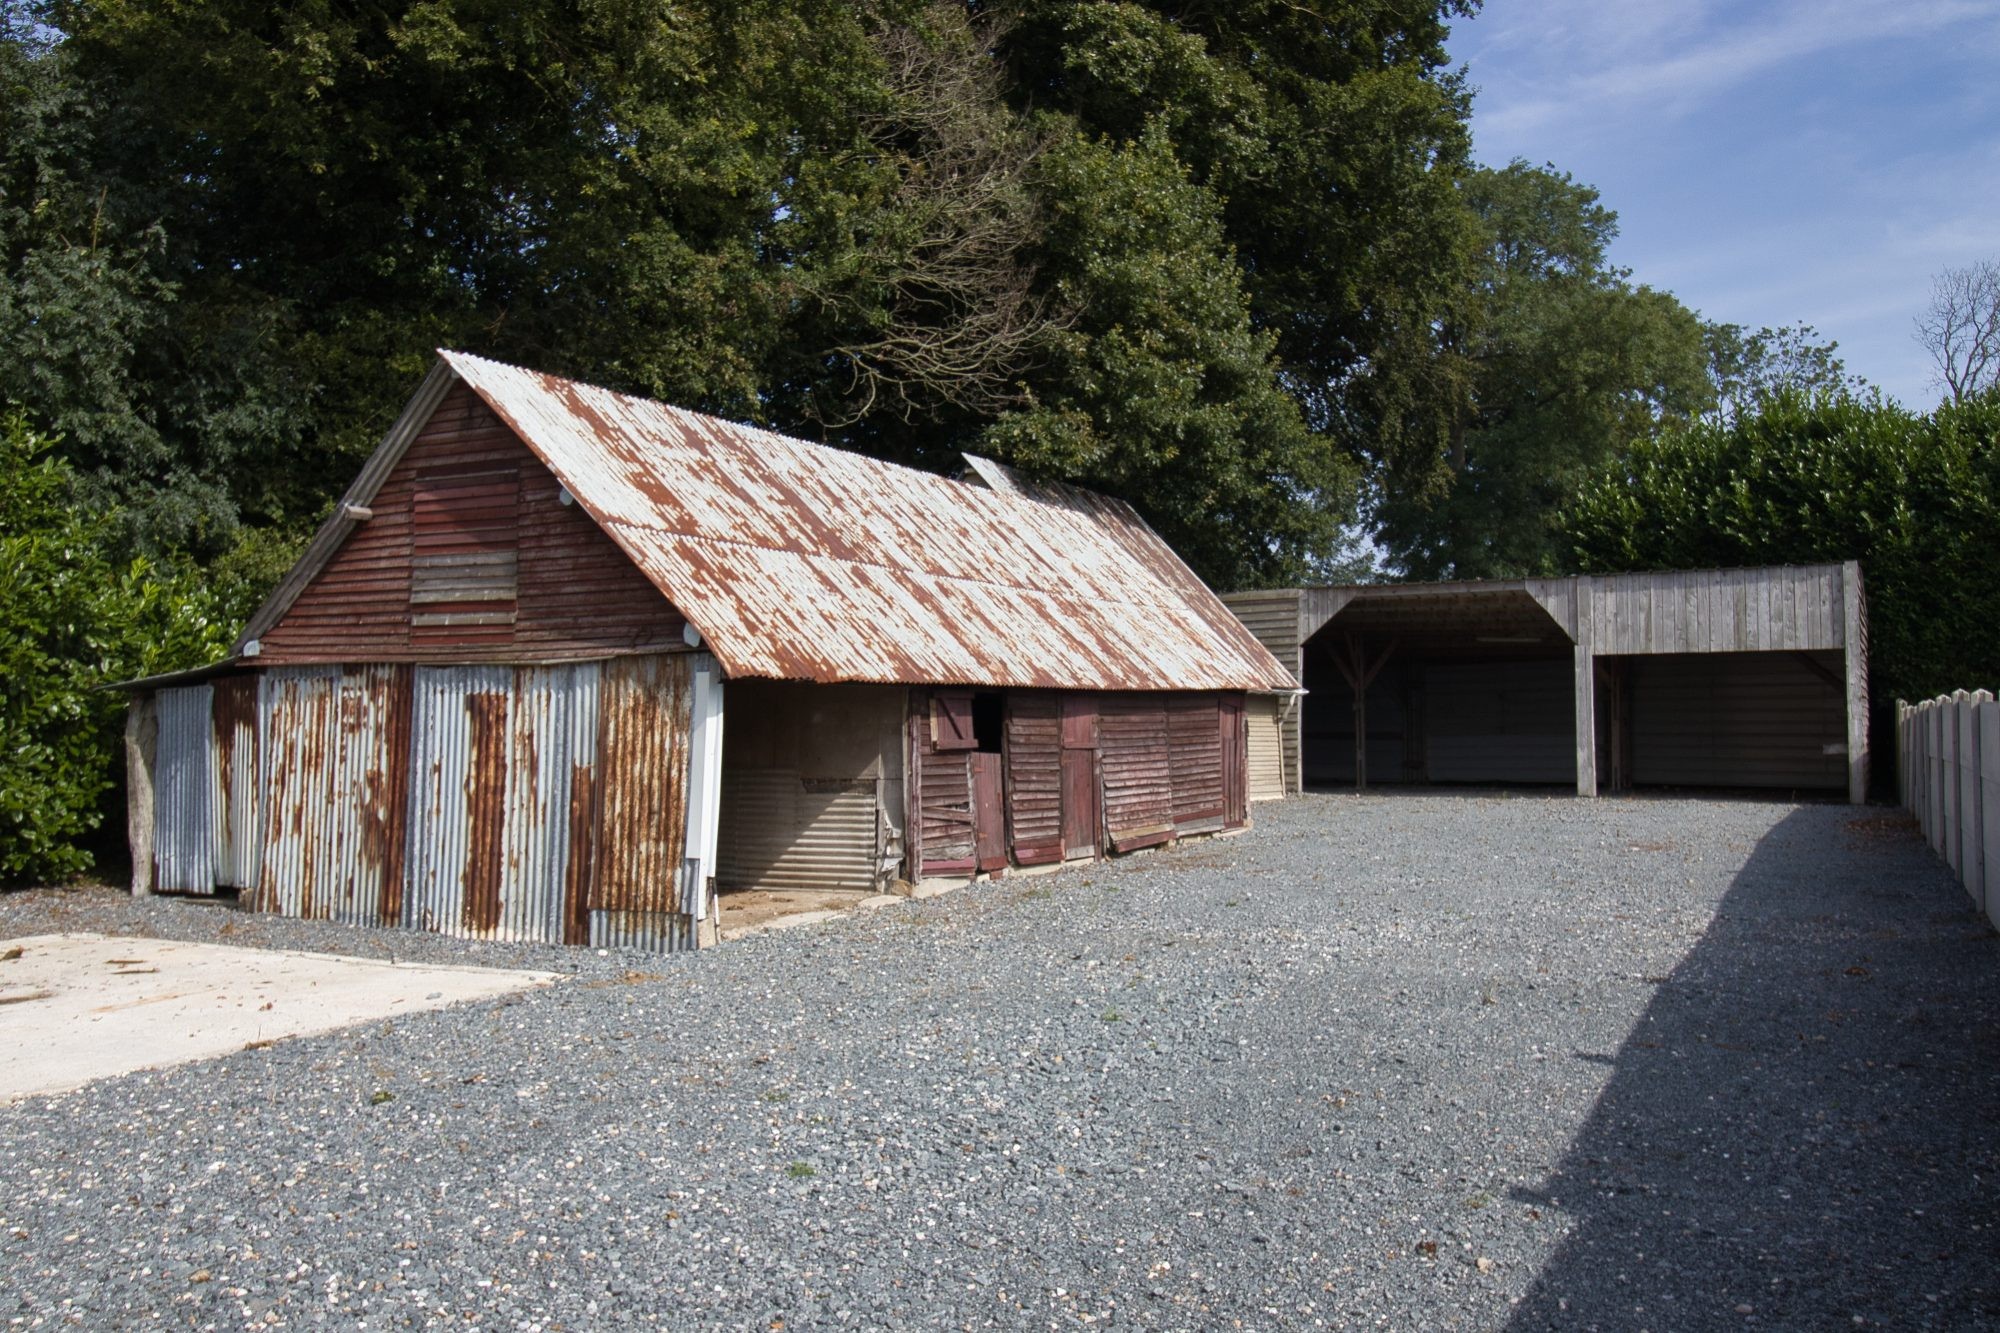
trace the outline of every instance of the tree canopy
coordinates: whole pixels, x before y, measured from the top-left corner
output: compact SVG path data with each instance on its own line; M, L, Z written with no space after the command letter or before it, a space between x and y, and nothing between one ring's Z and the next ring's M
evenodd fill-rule
M1714 402L1701 322L1669 294L1634 284L1607 259L1617 216L1569 174L1516 161L1503 168L1471 170L1461 188L1481 242L1477 269L1446 326L1446 350L1469 385L1444 438L1432 452L1387 459L1380 510L1381 540L1397 567L1415 577L1487 577L1556 572L1563 561L1554 516L1580 481L1634 440L1703 412Z

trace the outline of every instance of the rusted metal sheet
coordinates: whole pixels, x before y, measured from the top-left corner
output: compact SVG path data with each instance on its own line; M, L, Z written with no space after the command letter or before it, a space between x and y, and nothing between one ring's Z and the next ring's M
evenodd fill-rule
M345 671L335 668L286 668L265 672L259 681L261 848L256 906L282 915L363 924L393 924L402 874L411 676L407 668L377 665Z
M501 844L501 914L498 933L504 937L556 942L566 938L566 894L570 886L573 791L577 773L591 774L596 758L599 668L594 664L576 666L516 669L507 741L506 789Z
M257 883L259 858L257 739L257 681L254 676L244 675L215 680L213 713L218 787L221 804L217 825L215 877L217 885L253 890Z
M1007 700L1005 751L1006 773L1005 796L1009 842L1015 863L1023 866L1056 862L1064 859L1062 757L1062 722L1058 695L1039 692L1015 692Z
M1171 739L1164 697L1157 694L1106 694L1099 699L1100 758L1106 831L1112 849L1123 852L1167 841L1174 835L1174 812Z
M499 819L506 775L490 771L505 760L505 712L512 692L513 670L505 667L418 668L414 676L408 821L412 831L400 917L404 926L448 934L483 934L482 919L497 918Z
M581 935L570 897L579 884L587 886L595 851L593 826L599 673L596 663L544 668L465 667L416 669L409 890L402 916L406 925L464 937L553 942Z
M604 664L600 693L599 769L597 795L600 818L595 879L591 899L591 943L596 946L658 950L692 946L694 921L685 876L687 786L693 714L693 655L660 655L615 659Z
M638 567L696 626L732 677L1107 689L1290 689L1291 677L1127 505L1073 488L1023 483L1004 491L952 480L470 356L444 352L446 362L538 456Z
M1165 697L1170 746L1170 768L1174 826L1177 834L1214 831L1225 824L1225 766L1219 696L1208 694L1176 694Z
M157 695L158 734L156 743L154 808L156 872L154 886L159 891L211 894L217 882L216 857L222 795L216 767L212 685L202 684L160 690Z

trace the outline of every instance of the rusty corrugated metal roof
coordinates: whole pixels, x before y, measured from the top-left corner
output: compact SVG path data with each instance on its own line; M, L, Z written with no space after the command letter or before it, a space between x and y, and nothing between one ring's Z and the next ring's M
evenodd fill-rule
M441 352L445 362L509 425L696 628L730 675L792 679L1099 689L1292 689L1292 678L1126 504L1070 487L1042 486L1009 494L461 353Z

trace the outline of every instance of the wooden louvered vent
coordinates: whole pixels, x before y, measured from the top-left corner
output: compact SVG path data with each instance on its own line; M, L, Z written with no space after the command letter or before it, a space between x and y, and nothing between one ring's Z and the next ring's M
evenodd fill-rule
M414 495L410 590L412 639L419 643L490 643L510 640L517 616L520 469L507 466L488 470L432 473L420 479Z

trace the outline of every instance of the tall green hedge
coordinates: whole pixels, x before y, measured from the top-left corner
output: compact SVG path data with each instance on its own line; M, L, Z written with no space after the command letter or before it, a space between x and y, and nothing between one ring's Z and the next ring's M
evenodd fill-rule
M200 663L221 656L229 642L226 590L138 561L117 565L104 554L116 514L75 504L73 476L18 414L0 421L0 885L47 880L87 870L116 800L122 769L121 723L125 697L99 688L118 679Z
M1637 443L1619 462L1584 485L1561 520L1579 573L1860 560L1868 598L1871 696L1879 706L1896 697L1916 699L1954 690L2000 686L2000 392L1921 416L1884 401L1781 395L1729 424L1698 424Z

